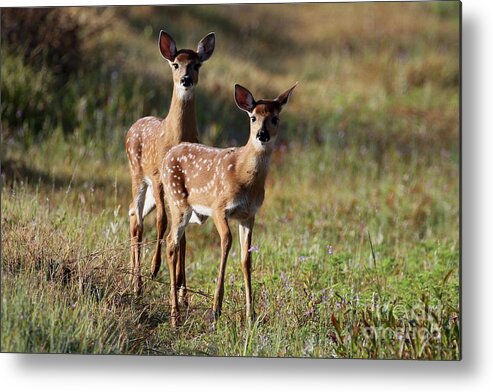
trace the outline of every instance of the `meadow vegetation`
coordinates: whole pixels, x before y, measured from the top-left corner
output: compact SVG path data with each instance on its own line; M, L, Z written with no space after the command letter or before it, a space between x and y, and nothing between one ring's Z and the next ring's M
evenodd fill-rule
M257 356L286 357L460 359L459 215L459 6L457 2L399 3L78 8L23 10L2 9L1 83L2 103L2 202L1 351L75 353ZM274 152L264 203L256 219L253 243L253 288L256 320L250 329L244 319L244 292L236 228L228 266L222 318L215 325L209 318L220 255L219 239L212 223L188 228L187 280L190 287L190 305L179 329L170 328L167 268L164 264L156 281L146 278L143 297L136 298L129 289L128 205L130 201L130 177L124 149L124 135L134 120L147 114L166 116L171 92L171 72L156 48L159 29L170 31L180 47L193 47L208 31L216 31L216 52L202 68L196 99L200 140L216 146L242 145L248 136L248 119L233 102L233 82L246 86L258 97L273 97L299 80L299 85L282 116L280 147ZM148 277L156 233L153 214L146 219L143 271Z

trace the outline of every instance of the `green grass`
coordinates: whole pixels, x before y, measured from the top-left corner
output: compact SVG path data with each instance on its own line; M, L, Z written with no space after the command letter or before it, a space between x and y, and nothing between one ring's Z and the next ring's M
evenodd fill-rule
M2 178L2 351L302 357L460 359L459 284L458 20L456 4L375 4L369 3L298 6L246 5L232 12L230 6L111 8L97 18L94 9L66 9L84 21L80 28L87 31L111 21L111 27L83 42L85 54L104 51L104 68L89 64L67 78L62 95L57 88L57 75L48 67L31 64L12 48L2 59ZM220 254L219 238L211 222L188 228L187 281L190 288L190 304L178 329L169 327L168 274L165 263L156 281L146 278L144 293L139 299L129 292L128 205L130 201L130 180L124 155L123 134L132 121L145 114L165 114L169 99L170 73L157 52L155 37L165 25L181 46L192 46L211 29L217 32L216 53L202 68L197 105L201 140L218 145L241 143L247 135L247 117L233 106L232 83L242 82L258 96L273 96L299 80L300 84L282 117L283 139L273 157L264 202L254 227L253 286L256 321L249 329L244 320L244 292L236 227L232 224L235 241L228 261L224 313L215 325L209 319ZM156 234L153 214L146 219L144 273L148 277Z
M117 204L119 193L129 185L117 178L118 187L94 190L82 186L43 192L29 192L26 185L15 185L3 194L3 282L2 344L4 350L62 352L73 351L116 353L295 356L398 358L458 358L458 318L458 238L450 229L451 221L457 227L457 216L453 212L458 186L456 172L451 183L436 181L437 173L424 167L414 166L415 179L399 179L394 173L410 167L404 163L379 176L377 169L363 171L366 163L356 159L357 152L332 150L331 146L293 152L274 164L267 192L268 197L257 220L254 242L260 250L254 256L254 291L257 322L251 331L246 328L243 318L244 295L237 243L233 246L227 272L226 301L222 317L214 329L207 319L220 254L218 238L211 223L190 229L187 272L190 289L210 295L191 294L191 303L182 326L176 332L169 328L168 279L165 267L156 281L147 280L144 297L137 299L128 294L128 252L126 211ZM145 271L147 277L155 232L150 218L148 223ZM90 201L99 199L105 193L108 207L95 211L89 210ZM342 165L318 164L324 156L331 156ZM441 189L449 189L437 200L431 197ZM375 254L373 260L368 232L371 236ZM40 326L33 332L26 324ZM419 187L430 182L434 188Z

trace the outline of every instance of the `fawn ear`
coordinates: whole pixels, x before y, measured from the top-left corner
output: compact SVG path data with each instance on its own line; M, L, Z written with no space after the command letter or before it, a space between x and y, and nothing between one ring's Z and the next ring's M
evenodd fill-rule
M235 84L235 89L234 93L235 101L238 107L246 112L251 113L255 107L256 104L253 96L250 91L238 84Z
M174 40L169 34L162 30L161 29L159 40L159 46L160 52L163 57L169 61L173 61L175 58L177 54L176 44Z
M293 91L296 87L298 85L298 81L294 86L289 89L281 94L275 99L281 106L281 107L285 105L288 101Z
M211 56L213 53L215 46L215 34L216 33L212 32L207 35L199 42L197 51L200 61L203 62L207 61Z

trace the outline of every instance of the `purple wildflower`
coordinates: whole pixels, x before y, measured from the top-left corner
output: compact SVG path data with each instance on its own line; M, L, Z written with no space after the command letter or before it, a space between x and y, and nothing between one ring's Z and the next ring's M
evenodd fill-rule
M253 252L257 252L259 251L259 247L256 245L252 245L248 250L249 253Z
M328 255L331 256L333 255L333 246L331 245L327 245L326 250Z

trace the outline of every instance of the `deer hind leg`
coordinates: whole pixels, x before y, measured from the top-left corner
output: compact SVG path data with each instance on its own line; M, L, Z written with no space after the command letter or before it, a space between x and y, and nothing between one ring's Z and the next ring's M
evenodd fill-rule
M179 313L177 291L177 286L176 273L180 241L184 233L190 219L191 214L191 210L185 212L176 210L171 210L171 227L167 237L167 244L166 248L167 254L167 261L169 269L170 281L170 291L171 313L171 322L173 326L177 325L179 317Z
M139 295L142 291L141 261L140 261L143 231L143 215L147 185L143 181L140 185L137 181L133 181L132 185L134 197L129 209L130 221L131 249L131 284L135 293Z
M164 196L163 185L158 179L153 182L152 188L153 192L153 199L157 214L156 217L157 241L155 251L153 258L151 269L151 273L152 279L156 277L159 271L161 264L161 249L164 236L167 226L167 219L164 202Z
M245 221L240 222L239 227L239 234L241 254L241 258L242 270L244 277L246 301L246 318L250 324L254 317L252 301L251 280L251 254L249 250L251 246L252 233L254 224L254 217L253 217Z
M216 319L220 316L221 312L224 293L224 283L226 264L228 256L232 243L232 237L228 223L223 212L214 213L213 219L221 239L221 259L214 298L213 310Z
M185 261L186 249L186 236L184 232L180 240L179 249L179 254L177 267L176 274L176 278L178 290L178 298L179 304L188 307L187 293L186 284Z

